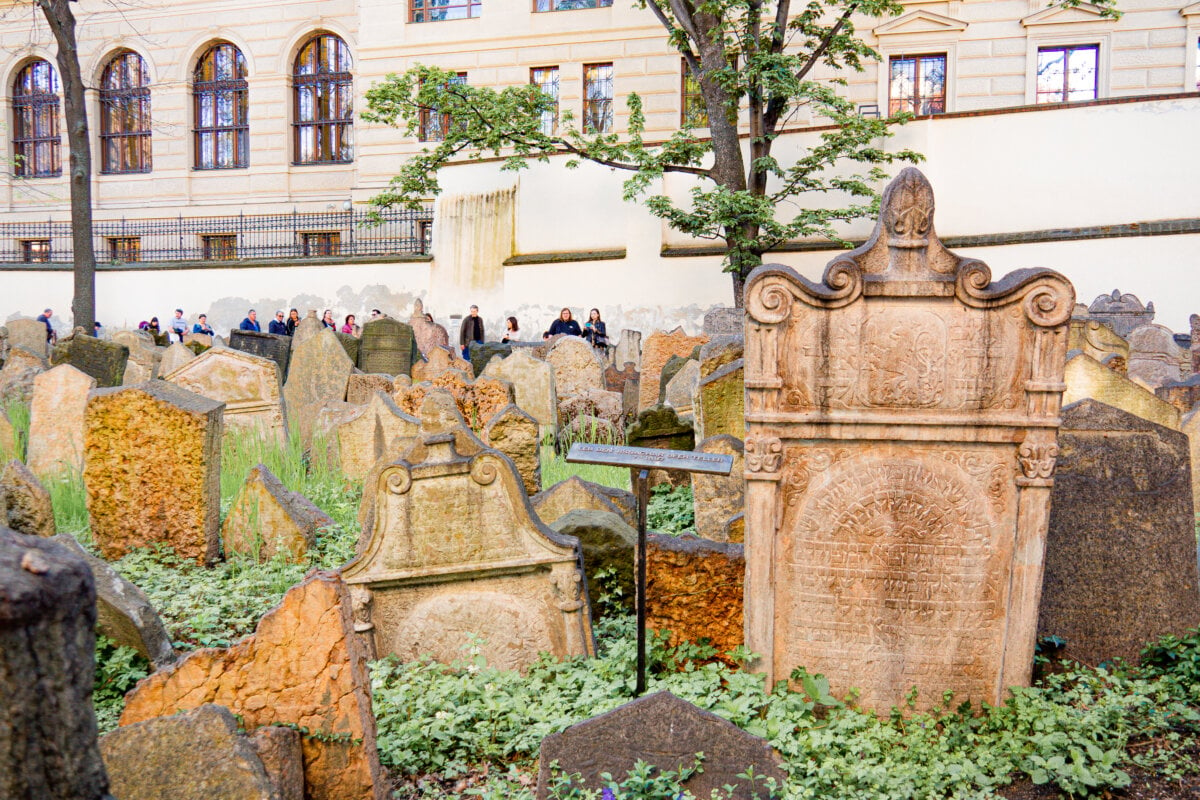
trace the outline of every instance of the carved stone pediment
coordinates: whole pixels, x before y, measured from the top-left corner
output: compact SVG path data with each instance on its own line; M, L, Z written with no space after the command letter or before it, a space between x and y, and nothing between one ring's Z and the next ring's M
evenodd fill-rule
M1111 22L1115 23L1115 19L1103 16L1103 9L1099 6L1088 3L1082 3L1075 7L1067 8L1060 5L1047 8L1025 17L1019 20L1024 27L1032 27L1046 25L1077 24L1084 23Z
M915 10L875 27L872 31L877 37L900 34L953 33L959 33L965 30L969 23L960 19L931 12L927 10Z

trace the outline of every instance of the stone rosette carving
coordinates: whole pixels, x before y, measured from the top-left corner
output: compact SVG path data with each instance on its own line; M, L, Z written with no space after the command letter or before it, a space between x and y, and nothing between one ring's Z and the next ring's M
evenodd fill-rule
M1018 270L994 282L987 264L949 251L935 234L933 190L919 170L905 169L885 190L877 226L867 243L830 261L821 282L812 282L787 267L766 264L749 276L745 296L746 479L746 646L763 655L759 666L771 680L787 677L797 665L831 676L835 692L860 687L864 706L887 710L918 685L922 704L934 703L949 688L961 699L1000 703L1006 687L1028 683L1033 652L1043 553L1074 289L1064 277L1047 269Z

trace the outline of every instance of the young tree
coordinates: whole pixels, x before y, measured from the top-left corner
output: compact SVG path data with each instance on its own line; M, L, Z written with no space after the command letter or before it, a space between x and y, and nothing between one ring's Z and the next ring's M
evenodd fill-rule
M83 328L90 336L95 320L95 260L92 219L92 164L83 79L79 62L75 31L76 22L68 0L35 0L36 6L40 8L55 39L57 47L56 58L62 83L69 152L69 179L74 263L73 326Z

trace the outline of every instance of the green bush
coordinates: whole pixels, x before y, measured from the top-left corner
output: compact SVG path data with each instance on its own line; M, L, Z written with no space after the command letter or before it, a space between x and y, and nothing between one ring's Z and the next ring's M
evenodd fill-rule
M647 525L649 529L662 533L677 535L684 533L695 533L694 503L693 492L690 486L673 487L668 484L661 484L651 489L647 515Z

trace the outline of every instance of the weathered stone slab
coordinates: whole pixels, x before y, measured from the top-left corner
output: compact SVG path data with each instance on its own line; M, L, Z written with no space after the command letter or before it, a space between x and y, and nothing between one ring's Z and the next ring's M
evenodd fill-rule
M288 374L283 391L290 429L298 430L302 443L310 444L315 414L324 403L332 401L344 401L348 379L354 367L352 362L331 330L325 329L297 346L292 354Z
M614 392L620 394L624 392L625 385L629 382L637 382L641 376L631 362L627 362L620 370L614 365L609 365L604 371L604 387L606 391Z
M674 645L708 639L722 656L744 643L743 607L745 570L744 552L741 544L709 541L690 534L677 535L651 534L647 536L647 626L654 630L671 632L670 642Z
M642 359L639 365L640 376L639 412L657 404L662 370L672 356L689 357L694 349L707 343L709 338L703 335L692 337L686 335L682 328L677 328L669 333L655 331L645 340L642 350Z
M266 466L259 464L252 469L232 505L222 525L221 532L226 555L240 553L254 556L260 561L266 561L280 554L293 563L304 563L309 550L314 546L318 529L333 524L333 520L301 494L288 490Z
M590 509L575 509L556 519L550 527L562 534L579 539L583 554L583 565L587 578L593 619L599 615L595 600L599 594L616 589L619 602L632 610L635 596L634 567L638 532L616 512ZM611 573L614 586L601 586L597 576L601 572Z
M427 355L436 347L449 347L449 336L447 330L442 326L426 318L422 303L419 299L414 302L414 308L409 323L413 329L418 348L422 355Z
M700 364L700 378L708 377L730 363L743 359L744 355L744 338L740 331L737 335L727 335L716 337L701 347L698 357Z
M680 416L688 416L693 414L694 399L697 392L700 376L700 362L689 358L665 387L664 398L665 403L673 407Z
M1068 352L1078 350L1103 364L1108 361L1114 365L1120 364L1119 372L1125 370L1129 355L1129 346L1128 342L1099 320L1084 318L1072 318L1069 331Z
M230 349L237 350L274 361L278 366L281 381L285 381L289 374L292 349L299 346L292 337L266 333L233 329L230 333L228 345Z
M395 391L395 384L391 376L386 374L355 374L348 376L346 402L356 405L363 405L369 402L374 393L381 391L389 396Z
M30 413L30 425L27 461L32 472L43 476L66 472L81 473L83 466L84 415L89 392L98 385L94 378L67 364L62 364L35 376Z
M635 370L641 370L642 335L640 331L623 328L613 355L613 364L623 368L626 363L633 363Z
M592 388L577 394L563 396L559 401L559 425L565 429L574 421L582 417L593 417L607 421L618 434L610 443L618 444L623 442L625 415L621 396L616 393Z
M365 534L361 554L342 571L355 593L359 630L381 656L389 653L408 661L426 653L443 662L456 661L473 634L482 637L481 653L492 667L524 670L544 651L560 657L593 653L589 609L579 561L579 541L555 533L534 516L521 479L510 461L494 450L483 449L470 456L457 448L456 441L474 439L461 425L458 431L427 436L402 459L381 471L375 484L366 488L376 494L373 528Z
M1064 404L1072 404L1084 399L1093 399L1136 415L1153 422L1178 430L1180 414L1177 409L1142 386L1107 368L1084 354L1074 352L1069 354L1064 373L1066 388L1063 397Z
M310 309L297 325L293 333L290 346L294 349L326 329L315 310Z
M176 658L168 632L149 600L137 586L124 578L105 561L86 552L70 534L59 534L53 539L72 550L85 560L92 574L96 586L97 631L117 643L135 649L157 668L163 668L174 662Z
M422 404L426 394L433 389L445 390L454 397L460 413L476 433L481 433L494 416L515 400L512 385L506 381L489 377L483 377L472 381L468 374L455 370L447 370L436 376L429 382L424 382L407 387L397 387L393 395L396 405L406 413L415 415Z
M18 345L10 347L4 366L0 370L0 404L11 401L26 403L31 401L35 380L38 374L46 370L47 362L25 347Z
M695 442L694 428L691 420L681 420L672 407L664 405L656 405L642 411L626 430L626 444L632 447L645 447L678 450L693 450ZM651 470L651 485L656 485L668 480L675 485L688 485L689 473L675 470Z
M706 798L727 785L734 788L730 798L743 800L766 795L764 784L753 785L739 776L752 767L754 773L782 784L785 776L769 744L725 720L663 691L636 699L612 711L577 724L544 739L540 748L538 790L538 800L549 798L551 764L557 761L562 774L582 776L581 786L598 792L603 783L602 772L621 780L640 760L662 769L675 771L693 765L697 753L704 753L703 770L682 785L692 796Z
M1193 508L1200 508L1200 409L1196 409L1182 418L1180 430L1188 437L1191 469Z
M624 443L624 433L619 427L609 420L588 414L579 414L559 429L558 446L562 448L567 447L568 443L619 444Z
M908 167L885 190L879 222L866 245L831 260L821 283L808 282L788 267L764 266L749 276L746 291L746 552L747 566L746 647L759 654L769 684L800 666L828 676L835 696L860 686L862 707L884 711L904 706L907 694L918 687L917 708L932 706L950 689L958 701L1001 703L1007 687L1029 685L1036 638L1037 606L1056 449L1055 436L1074 290L1063 276L1048 270L1022 270L994 283L985 264L947 251L934 233L932 189L919 171Z
M68 364L94 378L98 386L103 388L117 386L122 383L130 353L130 346L114 341L106 341L93 337L77 333L55 347L51 360L52 364Z
M582 338L573 336L564 336L557 339L546 355L546 360L554 369L556 391L560 399L569 395L582 393L589 389L603 389L604 385L603 375L604 365L590 344Z
M702 326L702 333L709 337L735 335L740 337L743 333L744 325L744 309L733 307L714 307L704 314Z
M302 739L306 796L312 800L386 800L389 794L384 772L378 761L367 664L368 656L354 632L354 613L349 592L337 573L315 572L286 593L281 604L261 618L254 635L227 649L203 649L141 681L128 696L120 724L125 726L215 702L240 715L247 730L274 724L295 724L312 731Z
M744 360L739 358L716 369L709 375L701 378L697 386L698 404L695 410L696 434L699 438L725 434L740 438L745 435L745 401Z
M1190 366L1190 354L1175 343L1173 332L1164 326L1149 323L1135 329L1128 335L1129 349L1127 368L1127 376L1153 390L1167 383L1178 382L1184 378L1186 369Z
M474 375L479 376L483 374L488 364L495 358L504 359L514 350L513 345L506 343L494 342L474 343L468 352Z
M9 346L19 346L24 348L45 360L49 355L46 327L43 323L31 318L19 318L6 322Z
M1116 289L1109 295L1099 295L1088 308L1088 317L1106 325L1120 337L1127 338L1134 329L1142 325L1152 323L1155 315L1154 303L1144 305L1134 294L1122 293Z
M224 418L227 436L257 435L272 438L282 443L287 442L288 428L283 405L279 366L272 360L231 348L212 348L165 377L166 381L194 393L225 404Z
M360 353L360 340L351 334L335 331L335 336L353 365L358 362Z
M85 413L85 465L83 474L92 534L98 550L109 561L117 560L134 548L160 543L170 545L180 557L212 564L218 556L218 530L220 506L219 477L224 404L158 380L134 386L92 390Z
M657 405L665 403L667 385L691 359L690 356L671 356L663 367L659 374L658 381L659 388ZM697 353L698 348L694 348L692 352Z
M463 372L470 377L474 376L473 368L469 362L455 354L449 347L441 346L434 346L431 350L425 353L425 361L414 362L412 367L411 376L414 384L426 381L431 381L441 374L451 369Z
M482 432L482 440L491 447L509 457L516 466L527 495L533 495L541 491L540 450L541 438L539 425L531 416L522 411L514 404L510 404L494 415Z
M543 522L552 525L559 519L574 510L593 510L617 513L631 526L637 525L636 499L631 492L591 483L575 475L544 490L531 498L531 504L538 516Z
M745 479L744 474L744 447L741 440L725 434L705 438L696 447L699 452L731 455L734 459L733 468L728 476L699 473L691 473L694 503L696 533L702 538L717 541L727 541L727 524L730 518L744 510Z
M160 374L164 376L176 370L197 357L193 351L182 343L176 342L167 347L163 354L159 368Z
M183 344L195 348L197 345L205 349L214 346L214 337L208 334L194 333L184 333L182 341Z
M7 463L0 477L0 524L23 534L50 538L56 534L54 514L50 495L27 466L16 458Z
M362 480L374 464L387 454L398 455L406 450L416 439L420 423L414 416L404 413L390 397L380 392L375 392L365 405L331 429L336 437L341 468L349 480Z
M484 371L484 376L502 379L512 383L516 405L537 420L545 432L553 432L557 427L557 393L554 377L554 368L548 363L534 357L527 348L515 348L507 357L490 361Z
M301 734L293 728L276 725L260 727L248 736L250 743L261 760L276 797L280 800L304 800L304 767Z
M1188 414L1200 400L1200 374L1196 374L1183 381L1169 382L1155 389L1155 395L1173 406L1182 414Z
M1198 576L1189 447L1186 435L1093 400L1084 400L1063 409L1045 560L1045 573L1038 625L1038 636L1058 636L1066 641L1064 656L1091 666L1117 657L1135 662L1143 645L1167 634L1180 636L1200 622L1200 580Z

